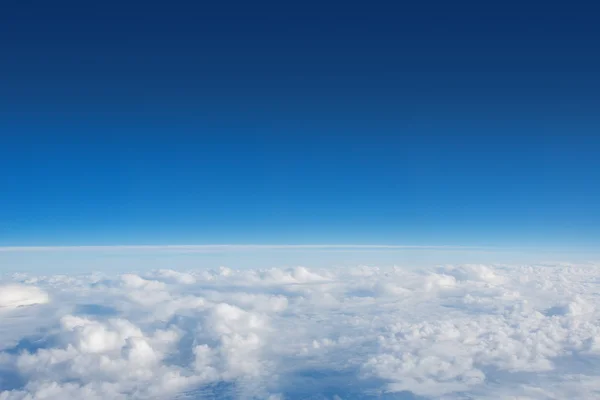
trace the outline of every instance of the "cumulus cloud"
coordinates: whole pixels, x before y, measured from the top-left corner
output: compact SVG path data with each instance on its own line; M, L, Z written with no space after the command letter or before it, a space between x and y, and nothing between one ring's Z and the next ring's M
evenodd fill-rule
M157 270L140 275L35 276L20 274L0 279L0 400L61 399L161 399L240 398L290 399L413 398L426 399L497 398L593 398L598 390L600 338L596 266L563 265L511 266L477 265L453 265L424 269L369 267L317 269L308 268L240 270L226 268L192 271Z
M25 285L13 284L9 284L5 285L0 285L0 308L13 308L38 304L43 304L48 302L49 298L47 293L38 287Z

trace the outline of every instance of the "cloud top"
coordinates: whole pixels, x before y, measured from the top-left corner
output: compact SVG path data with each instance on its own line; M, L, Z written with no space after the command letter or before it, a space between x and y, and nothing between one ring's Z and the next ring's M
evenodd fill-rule
M14 308L39 304L46 304L49 300L49 295L43 290L34 286L15 284L7 284L5 285L0 285L0 308Z
M230 398L300 399L407 398L430 399L490 398L594 398L600 373L595 361L600 355L600 310L593 282L598 279L597 266L562 265L512 266L482 265L452 265L423 269L374 267L316 269L303 267L244 270L228 269L180 271L162 269L142 274L37 276L20 274L0 279L0 400L49 399L173 399Z

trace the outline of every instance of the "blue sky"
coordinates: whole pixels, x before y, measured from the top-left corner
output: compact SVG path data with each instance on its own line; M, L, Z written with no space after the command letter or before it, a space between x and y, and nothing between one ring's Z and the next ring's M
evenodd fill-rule
M321 243L569 247L592 246L599 240L600 106L600 30L591 9L534 3L470 4L310 4L255 3L234 5L107 1L96 4L41 2L8 2L0 18L0 87L0 246L247 243Z

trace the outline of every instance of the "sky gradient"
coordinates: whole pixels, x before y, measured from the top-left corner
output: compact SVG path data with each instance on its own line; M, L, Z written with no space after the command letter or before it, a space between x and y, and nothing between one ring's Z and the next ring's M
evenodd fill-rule
M462 245L485 246L594 246L600 237L600 133L600 31L592 3L585 6L503 2L499 4L428 2L418 4L298 3L204 4L188 2L77 2L7 1L0 16L0 218L0 246L252 243Z

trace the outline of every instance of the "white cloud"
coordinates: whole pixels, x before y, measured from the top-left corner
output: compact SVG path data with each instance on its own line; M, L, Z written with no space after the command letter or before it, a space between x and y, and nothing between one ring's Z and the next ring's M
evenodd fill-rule
M597 266L565 265L512 266L454 265L425 269L369 267L316 269L301 267L282 269L244 270L228 269L188 271L158 270L144 274L32 276L24 273L0 279L0 400L64 399L239 398L301 399L379 398L383 393L420 396L424 398L594 398L600 376L600 315L596 284L598 277Z
M10 284L6 285L0 285L0 308L13 308L38 304L43 304L48 302L49 298L47 293L41 289L34 286L14 284Z
M125 286L132 289L153 290L160 290L165 288L165 283L154 280L145 279L135 274L125 274L120 277L124 285Z

